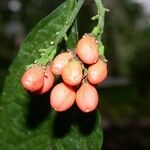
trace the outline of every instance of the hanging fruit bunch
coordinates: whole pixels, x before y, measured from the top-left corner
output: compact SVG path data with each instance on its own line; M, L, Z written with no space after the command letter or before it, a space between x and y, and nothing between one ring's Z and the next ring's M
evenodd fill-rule
M57 50L57 45L59 44L54 41L50 41L51 45L48 49L40 49L41 54L41 58L35 61L33 65L29 65L26 71L22 77L21 82L24 88L28 91L35 94L40 95L50 91L50 103L51 107L58 111L64 111L70 108L75 102L81 111L86 112L90 112L96 109L99 101L99 96L96 87L96 85L100 84L106 79L107 75L107 61L104 55L104 47L101 41L101 36L103 32L104 22L104 16L106 9L103 8L101 1L95 0L98 10L98 14L93 17L92 16L92 20L98 20L97 26L93 28L92 32L88 34L84 34L82 38L77 42L76 47L72 50L68 50L65 52L59 53L56 56ZM55 76L60 76L61 82L54 86L54 80ZM58 34L63 35L64 39L67 40L67 34L66 36L67 31Z
M67 52L63 52L57 55L52 62L49 63L50 65L43 66L38 64L33 65L28 68L22 77L21 82L24 88L28 91L34 93L38 95L43 94L47 92L52 88L50 95L50 101L51 107L58 111L64 111L68 109L76 102L77 106L84 112L90 112L96 109L99 99L98 93L95 86L103 82L107 76L107 65L105 57L100 54L99 49L101 49L96 38L93 34L85 34L78 42L75 49L73 51L69 50ZM53 87L54 81L54 76L56 75L62 77L62 81Z

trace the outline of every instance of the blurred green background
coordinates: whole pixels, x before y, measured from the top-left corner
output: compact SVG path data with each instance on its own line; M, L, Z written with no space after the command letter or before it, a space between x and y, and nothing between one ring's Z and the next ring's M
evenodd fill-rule
M98 86L101 101L99 107L100 113L101 111L104 133L104 139L103 150L150 150L150 108L149 110L150 102L150 0L105 0L103 5L111 11L106 13L105 26L105 30L103 36L103 42L105 46L105 55L108 60L109 71L109 75L106 81L102 85ZM62 0L0 0L0 92L2 89L5 77L8 73L8 67L16 56L22 41L28 32L37 24L39 20L43 18L64 1ZM87 0L80 12L78 19L78 25L80 37L84 32L90 32L96 22L91 22L90 18L96 13L94 0Z

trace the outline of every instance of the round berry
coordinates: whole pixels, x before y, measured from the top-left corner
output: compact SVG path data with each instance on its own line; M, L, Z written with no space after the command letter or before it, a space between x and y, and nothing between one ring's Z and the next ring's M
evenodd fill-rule
M98 46L94 37L90 35L86 34L79 40L79 42L77 44L76 52L79 57L83 62L87 64L91 64L95 63L98 59L99 54L98 53Z
M53 73L53 74L57 75L61 75L62 74L62 70L67 63L71 60L72 57L73 59L73 54L70 52L66 52L62 53L56 56L52 63L51 68L51 69Z
M70 61L68 64L66 64L62 71L62 77L65 83L72 86L78 85L81 81L83 77L83 72L82 74L83 70L82 67L79 61L75 60Z
M104 80L107 76L107 63L106 63L102 60L98 60L96 63L90 66L89 65L88 72L88 76L87 74L88 80L89 82L93 84L100 84L103 80L104 82Z
M70 108L73 104L75 100L75 93L74 89L70 86L65 84L66 83L60 83L56 85L52 90L50 96L50 103L52 107L53 108L57 111L64 111Z
M44 74L44 82L42 88L35 92L35 93L39 95L42 94L43 94L50 90L50 89L53 85L54 81L54 75L53 75L50 67L48 67L50 66L46 67Z
M24 73L24 74L21 79L21 82L24 88L29 91L32 92L34 92L38 90L43 86L44 80L44 72L43 68L42 68L38 66L34 66L30 68Z
M96 88L88 83L83 83L79 89L78 90L76 94L76 102L77 106L81 109L80 110L87 113L92 111L96 109L98 102L98 94Z

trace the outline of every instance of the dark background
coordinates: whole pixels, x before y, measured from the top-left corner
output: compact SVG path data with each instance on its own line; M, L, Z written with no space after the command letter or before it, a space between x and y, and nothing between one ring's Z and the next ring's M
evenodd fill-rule
M109 72L109 76L105 82L102 85L98 86L101 101L99 107L100 113L101 111L104 133L104 139L103 150L150 150L150 145L149 141L150 137L150 112L149 108L150 100L150 26L150 0L105 0L104 4L106 8L110 9L110 12L106 13L105 26L105 30L103 36L103 42L105 46L105 55L108 60ZM7 74L7 69L17 54L20 46L21 42L29 31L38 23L38 21L44 17L60 4L64 1L62 0L12 0L0 0L0 91L2 90L4 79ZM86 32L90 32L94 25L90 19L95 13L95 4L93 0L86 0L86 2L79 14L79 24L78 24L80 36Z

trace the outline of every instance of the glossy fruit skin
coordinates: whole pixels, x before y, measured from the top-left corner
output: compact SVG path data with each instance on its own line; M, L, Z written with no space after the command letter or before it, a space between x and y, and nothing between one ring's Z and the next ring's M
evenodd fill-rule
M43 94L50 90L50 89L53 85L54 81L54 75L52 73L50 66L49 66L47 67L46 68L44 74L44 82L42 88L35 92L35 94L37 94L38 95Z
M38 66L34 66L30 68L24 73L24 74L21 79L21 82L24 88L29 91L32 92L34 92L38 90L43 86L44 80L44 72L43 68L42 68Z
M50 96L50 103L52 107L53 108L57 111L61 112L66 110L70 108L73 104L75 100L75 93L74 89L70 86L69 86L64 83L60 83L56 85L52 90Z
M86 34L79 40L78 44L77 42L76 52L77 54L82 61L87 64L91 64L95 63L98 59L99 54L98 53L98 44L97 46L96 41L94 37L90 35Z
M62 71L62 77L65 83L72 86L78 85L81 81L83 77L83 72L82 74L83 70L82 67L79 61L75 60L70 61L68 64L66 64Z
M87 113L92 111L95 110L98 104L98 95L97 91L95 87L88 83L83 83L79 89L78 90L76 94L76 102L77 106L81 109L80 110Z
M58 54L53 61L51 67L51 71L52 69L53 74L57 75L61 75L62 74L62 70L66 64L70 61L71 58L73 58L73 54L70 52L63 52L65 53Z
M107 76L107 63L102 60L98 60L96 63L90 66L89 66L88 70L88 74L87 77L89 82L93 84L99 84L105 80Z

